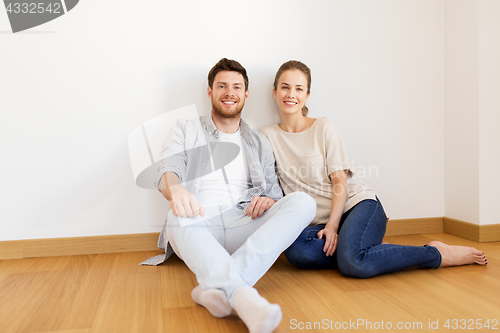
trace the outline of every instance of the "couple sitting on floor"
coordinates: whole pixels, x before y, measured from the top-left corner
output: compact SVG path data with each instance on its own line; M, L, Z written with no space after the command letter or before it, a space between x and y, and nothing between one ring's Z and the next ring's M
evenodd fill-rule
M436 241L423 246L407 246L383 243L387 219L382 206L372 189L361 182L353 179L342 141L333 122L326 118L308 118L305 103L310 94L311 76L309 68L299 61L288 61L281 66L275 76L273 93L280 111L281 123L264 128L260 133L252 129L240 116L249 93L247 71L236 61L223 58L208 73L208 95L212 104L211 114L195 120L178 120L170 132L162 153L163 160L156 182L157 187L170 203L171 209L158 243L167 254L148 259L144 264L160 264L174 251L196 276L199 285L191 291L193 300L206 308L215 317L229 316L234 308L251 333L272 332L280 323L282 315L280 305L268 303L253 287L283 252L291 263L301 268L337 268L347 276L365 278L418 266L432 268L469 264L487 264L483 253L473 248L449 245ZM227 166L220 167L220 158L236 150L227 147L239 147L237 156ZM200 150L192 150L196 147L207 147Z

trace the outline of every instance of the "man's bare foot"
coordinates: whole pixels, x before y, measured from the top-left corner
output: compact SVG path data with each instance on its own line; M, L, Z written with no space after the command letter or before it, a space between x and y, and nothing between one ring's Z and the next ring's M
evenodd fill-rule
M441 254L442 258L441 267L457 266L461 265L476 264L483 265L487 264L487 260L483 252L476 249L472 247L456 246L448 245L439 241L433 241L428 244L430 246L436 247Z
M389 244L389 243L384 241L380 244Z

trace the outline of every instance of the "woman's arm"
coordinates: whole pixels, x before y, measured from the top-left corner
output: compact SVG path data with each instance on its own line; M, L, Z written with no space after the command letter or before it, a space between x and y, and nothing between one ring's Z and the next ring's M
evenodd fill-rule
M339 225L347 199L348 189L345 169L330 173L330 178L332 182L333 191L331 211L329 219L324 229L318 232L317 237L321 240L325 235L325 244L323 250L327 256L331 256L336 251Z

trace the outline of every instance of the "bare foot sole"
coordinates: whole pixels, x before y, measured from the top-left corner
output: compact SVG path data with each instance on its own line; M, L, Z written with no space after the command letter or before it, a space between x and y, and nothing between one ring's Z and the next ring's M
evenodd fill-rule
M439 241L433 241L428 244L430 246L436 247L441 254L442 258L441 267L457 266L462 265L474 264L483 265L487 264L487 260L483 252L476 249L472 247L458 246L448 245Z
M384 241L380 244L389 244L389 243Z

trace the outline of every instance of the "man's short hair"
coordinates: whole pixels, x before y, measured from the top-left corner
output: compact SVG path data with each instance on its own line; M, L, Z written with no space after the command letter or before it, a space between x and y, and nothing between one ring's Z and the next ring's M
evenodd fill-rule
M222 58L218 63L213 66L208 75L208 86L213 90L213 83L216 75L221 71L231 71L240 73L244 77L245 91L249 90L248 89L248 84L249 86L248 77L245 69L239 62L225 58Z

